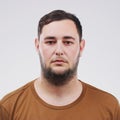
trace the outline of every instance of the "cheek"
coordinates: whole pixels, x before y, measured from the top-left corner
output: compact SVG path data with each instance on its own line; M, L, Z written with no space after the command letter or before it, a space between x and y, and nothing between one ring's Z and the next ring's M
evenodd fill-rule
M68 51L69 60L72 62L76 62L76 61L80 55L80 53L79 48L75 48Z
M79 47L73 47L73 48L68 50L70 56L76 58L78 55L80 51Z
M40 53L40 54L44 62L49 62L49 61L51 57L52 50L47 48L43 46L42 48L41 46Z

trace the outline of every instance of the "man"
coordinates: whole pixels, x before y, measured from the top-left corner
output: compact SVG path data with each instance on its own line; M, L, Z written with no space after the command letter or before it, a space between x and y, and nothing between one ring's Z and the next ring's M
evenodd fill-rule
M115 97L108 93L98 89L81 81L77 77L77 70L79 59L81 56L85 46L85 40L82 39L82 27L80 22L76 16L70 13L60 10L54 10L41 18L39 22L38 29L38 38L35 39L35 46L40 59L41 68L40 77L31 82L17 90L7 95L2 99L1 104L9 116L9 120L120 120L120 107L118 102Z

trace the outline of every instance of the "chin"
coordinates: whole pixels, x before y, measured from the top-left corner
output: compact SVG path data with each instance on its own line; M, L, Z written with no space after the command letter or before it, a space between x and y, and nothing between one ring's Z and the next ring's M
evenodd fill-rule
M57 74L61 74L65 73L68 69L59 68L56 68L52 69L53 72Z

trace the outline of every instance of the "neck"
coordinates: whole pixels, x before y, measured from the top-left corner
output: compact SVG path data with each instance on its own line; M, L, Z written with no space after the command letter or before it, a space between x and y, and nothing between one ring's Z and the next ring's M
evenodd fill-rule
M77 99L80 95L82 91L82 85L80 81L78 81L76 76L72 78L67 84L60 86L51 85L51 84L46 81L44 77L42 77L36 80L35 83L35 89L39 97L45 101L46 102L50 104L58 106L65 105L71 103Z

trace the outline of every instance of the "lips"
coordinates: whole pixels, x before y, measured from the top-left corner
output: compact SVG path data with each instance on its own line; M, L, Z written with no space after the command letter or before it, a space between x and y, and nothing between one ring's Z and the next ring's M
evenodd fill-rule
M53 60L52 63L58 63L56 64L66 63L66 61L61 59L55 59L57 60Z
M66 63L62 60L56 60L51 63L54 63L59 64Z
M65 62L62 60L56 60L53 62Z

